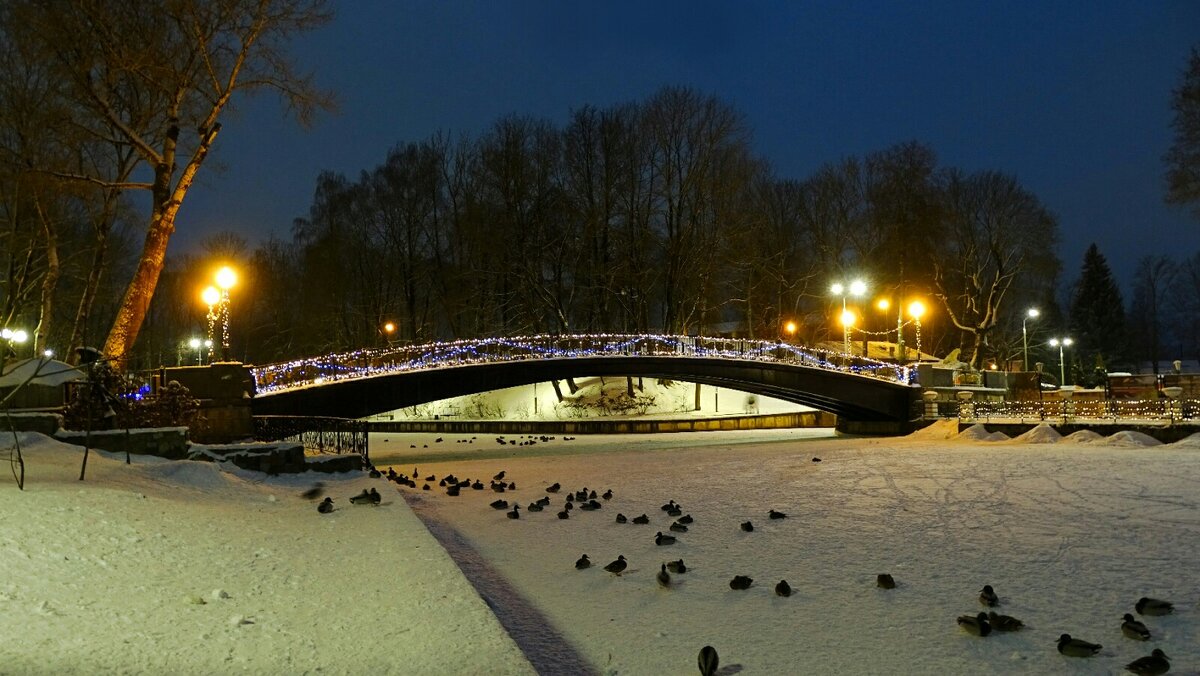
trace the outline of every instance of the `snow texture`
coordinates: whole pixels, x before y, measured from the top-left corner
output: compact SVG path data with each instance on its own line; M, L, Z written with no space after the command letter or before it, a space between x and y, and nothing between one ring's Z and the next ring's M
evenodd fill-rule
M695 674L696 655L704 644L717 647L724 674L852 673L1113 674L1158 646L1172 658L1172 674L1200 669L1200 569L1194 565L1200 533L1200 469L1195 438L1159 446L968 441L951 422L896 439L838 438L821 429L557 438L523 446L463 435L373 434L375 463L418 475L416 490L355 474L271 476L211 464L137 457L131 467L121 457L93 451L84 483L76 480L81 451L34 434L22 435L28 490L0 483L0 672L5 674L80 673L346 673L479 674ZM977 595L985 583L996 587L1002 612L1024 620L1026 630L979 639L958 629L955 617L980 611ZM1143 618L1154 636L1147 644L1124 638L1119 623L1141 595L1173 600L1175 614ZM421 491L426 475L489 480L502 469L515 491L467 490L451 498L435 484ZM569 491L585 487L615 493L598 511L573 510L566 521L555 517ZM654 535L675 520L659 508L672 499L695 519L672 546L655 546ZM1061 632L1105 645L1099 657L1064 658L1054 648ZM325 516L299 494L321 480L338 509ZM662 562L683 558L689 570L663 589L654 579ZM381 507L353 506L346 499L373 485L385 495ZM555 481L563 486L543 513L524 510ZM497 497L523 506L518 520L488 506ZM615 524L616 513L650 516L648 525ZM619 577L602 569L620 553L630 564ZM735 574L754 578L747 591L729 589ZM876 588L877 573L893 574L895 590ZM795 590L789 599L772 592L782 578ZM576 571L574 561L588 553L594 567Z
M85 482L77 481L82 450L32 433L21 435L27 488L19 492L11 478L0 486L0 671L4 674L144 673L149 674L299 673L532 674L533 669L450 558L392 489L357 472L347 477L314 473L274 477L247 471L226 472L216 464L134 456L132 465L124 465L124 456L91 451ZM317 514L316 502L299 496L319 480L338 509L327 515ZM385 493L380 507L351 505L347 498L375 485ZM0 440L0 457L7 457L11 437Z

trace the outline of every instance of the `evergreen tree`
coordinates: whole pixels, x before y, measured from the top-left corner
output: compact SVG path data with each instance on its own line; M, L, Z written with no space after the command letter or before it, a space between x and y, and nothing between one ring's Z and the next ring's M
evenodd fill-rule
M1075 356L1084 384L1092 384L1090 376L1100 370L1106 370L1111 364L1125 359L1126 327L1123 298L1105 258L1094 242L1085 253L1080 276L1073 295L1069 315L1070 335L1074 341Z

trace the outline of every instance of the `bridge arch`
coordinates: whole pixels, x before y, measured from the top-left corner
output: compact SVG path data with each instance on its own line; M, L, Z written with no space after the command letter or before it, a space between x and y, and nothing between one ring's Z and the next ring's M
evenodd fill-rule
M905 421L911 417L918 390L906 382L906 372L892 364L861 360L839 365L840 356L766 341L665 336L549 336L532 338L459 341L391 350L367 350L253 369L260 392L251 403L255 415L320 415L358 418L446 398L571 377L598 376L643 376L695 382L767 396L830 412L848 421Z

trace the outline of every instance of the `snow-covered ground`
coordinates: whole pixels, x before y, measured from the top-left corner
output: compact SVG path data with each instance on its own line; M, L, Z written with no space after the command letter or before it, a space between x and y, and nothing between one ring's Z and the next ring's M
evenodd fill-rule
M699 647L714 645L728 674L1121 673L1125 664L1159 647L1172 658L1172 673L1196 673L1200 665L1200 439L1160 446L1141 436L1064 439L1043 427L1018 440L982 441L979 428L958 435L952 425L938 425L904 439L844 439L815 429L563 438L525 446L446 435L372 435L372 456L405 472L489 479L502 469L519 487L513 492L400 489L379 479L303 475L276 478L199 463L91 455L86 482L76 482L80 450L26 434L27 490L0 482L0 673L357 673L468 674L533 673L694 674ZM979 612L978 590L992 584L1002 599L998 611L1023 619L1025 631L977 639L957 629L955 617ZM1173 600L1175 615L1143 618L1154 638L1146 644L1123 637L1119 623L1141 595ZM557 519L567 489L614 490L601 509ZM659 506L673 498L696 520L673 546L655 546L654 535L672 522ZM1061 632L1105 645L1099 657L1064 658L1054 648ZM319 479L339 510L323 516L299 493ZM682 558L689 568L667 590L655 583L660 563ZM354 507L345 499L372 485L384 492L381 507ZM545 512L525 510L554 481L564 486ZM498 498L523 506L517 521L487 505ZM615 524L616 513L650 515L650 525ZM630 564L619 578L601 569L620 553ZM874 577L885 571L895 576L898 589L878 590ZM748 591L729 589L734 574L755 579ZM796 590L790 599L773 594L780 578ZM580 572L573 563L584 552L596 565ZM789 516L769 521L770 508Z
M561 403L550 383L540 383L497 390L437 401L373 416L371 420L422 420L434 418L480 420L489 419L538 420L569 420L590 417L652 417L657 419L755 415L809 411L813 409L777 399L726 388L701 385L698 408L695 383L663 380L655 378L633 378L635 397L628 398L628 385L625 378L584 377L575 379L578 391L571 393L565 381L560 382Z
M254 472L222 471L214 464L138 457L128 467L120 457L91 452L85 482L77 481L82 449L25 433L26 488L19 492L4 461L0 502L0 674L217 674L392 673L529 674L533 669L449 557L393 490L359 472L350 477L310 474L271 478ZM316 481L323 481L337 509L328 515L317 514L316 503L299 496ZM384 489L380 507L350 505L347 499L369 485ZM8 458L10 437L0 440L0 458Z
M500 446L492 437L467 445L454 436L406 435L371 440L376 458L403 456L396 470L411 473L413 454L423 454L419 473L488 479L501 470L519 486L516 492L466 491L456 499L440 492L405 489L407 499L435 531L458 542L456 554L488 561L485 577L503 579L524 603L509 624L519 644L535 647L558 635L598 674L693 674L698 649L715 645L723 663L746 674L867 673L1122 673L1125 664L1159 647L1172 658L1172 673L1195 673L1200 666L1200 461L1200 440L1160 446L1137 434L1082 443L1060 440L1051 428L1039 428L1020 440L979 441L981 427L959 435L950 423L901 439L838 439L815 432L709 433L548 441L529 447ZM1026 630L979 639L958 629L955 617L979 612L978 592L985 583L993 585L1002 599L998 611L1023 619ZM556 481L565 489L612 489L615 496L598 511L573 510L567 521L556 518L565 494L555 495L548 510L533 514L524 509ZM1120 619L1142 595L1173 600L1178 608L1173 616L1143 618L1154 636L1148 644L1123 637ZM654 535L673 522L659 507L673 498L696 520L673 546L655 546ZM1089 659L1063 657L1055 649L1062 632L1105 645L1100 655ZM654 580L662 562L682 558L689 569L664 590ZM487 505L500 497L522 505L521 519L512 520ZM439 457L462 457L464 445L479 453L516 454L477 460L438 461ZM622 553L630 563L620 578L601 569ZM876 574L890 572L900 585L890 592L876 588ZM736 592L727 585L735 574L754 578L751 589ZM616 524L618 511L631 518L646 512L650 525ZM785 578L795 591L791 598L776 597L773 586ZM596 565L580 572L572 564L585 552ZM789 514L785 520L768 520L770 508ZM754 532L738 529L750 519Z

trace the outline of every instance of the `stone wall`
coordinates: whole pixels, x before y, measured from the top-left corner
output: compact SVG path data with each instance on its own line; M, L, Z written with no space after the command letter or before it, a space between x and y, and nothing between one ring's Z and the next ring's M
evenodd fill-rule
M90 447L114 453L128 453L142 455L150 455L177 460L188 458L188 427L174 427L172 428L142 428L110 430L92 431L90 435ZM74 431L60 430L52 436L62 442L82 446L88 443L88 434L83 431Z
M0 431L37 432L51 437L62 428L63 416L57 413L41 412L8 413L0 412Z

